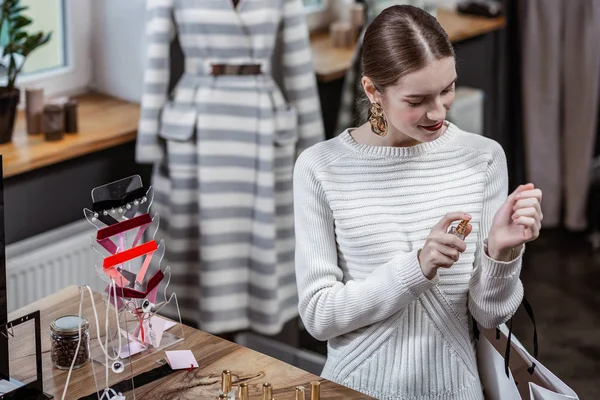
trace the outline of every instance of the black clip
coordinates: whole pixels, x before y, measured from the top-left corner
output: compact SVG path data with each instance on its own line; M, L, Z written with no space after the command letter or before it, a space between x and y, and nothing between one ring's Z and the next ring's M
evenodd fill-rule
M9 339L9 336L14 338L14 332L12 323L9 325L5 325L4 328L0 332L6 339ZM10 331L9 329L10 327Z
M530 375L534 375L533 374L535 370L536 364L534 363L532 363L532 366L527 369L527 371Z

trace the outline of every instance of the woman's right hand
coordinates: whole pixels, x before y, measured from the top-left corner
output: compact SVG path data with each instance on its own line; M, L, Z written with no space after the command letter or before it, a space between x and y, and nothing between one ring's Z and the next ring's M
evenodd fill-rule
M438 268L450 268L459 258L460 254L466 250L466 246L465 242L455 235L448 233L448 229L454 221L467 220L471 219L471 215L461 212L453 212L445 215L432 229L423 247L418 253L418 260L424 276L431 280L436 276ZM472 226L469 224L465 233L465 237L471 232Z

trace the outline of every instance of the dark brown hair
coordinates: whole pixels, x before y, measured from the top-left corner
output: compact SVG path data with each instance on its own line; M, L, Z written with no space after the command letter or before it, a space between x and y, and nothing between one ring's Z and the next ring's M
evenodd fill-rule
M370 24L365 33L363 41L362 62L363 75L369 77L374 83L375 87L380 93L384 93L386 87L393 85L403 76L422 68L432 61L455 56L453 47L446 33L435 17L418 7L407 5L396 5L383 10Z

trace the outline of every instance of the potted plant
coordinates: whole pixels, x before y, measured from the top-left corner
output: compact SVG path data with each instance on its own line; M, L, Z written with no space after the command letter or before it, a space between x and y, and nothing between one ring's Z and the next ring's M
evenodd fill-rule
M33 21L22 13L29 7L20 5L20 0L0 0L0 67L2 74L6 79L6 86L0 86L0 143L7 143L11 141L16 115L16 111L20 96L20 90L15 87L16 80L23 67L26 58L37 48L48 42L51 37L51 33L36 32L31 34L26 29Z

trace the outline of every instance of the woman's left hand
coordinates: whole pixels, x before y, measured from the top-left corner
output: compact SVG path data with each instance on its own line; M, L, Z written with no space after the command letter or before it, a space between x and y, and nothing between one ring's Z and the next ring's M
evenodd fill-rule
M508 261L512 249L534 240L539 236L543 216L541 210L542 190L536 189L532 183L527 184L519 186L507 199L497 212L493 219L488 238L488 255L493 259L500 261Z

